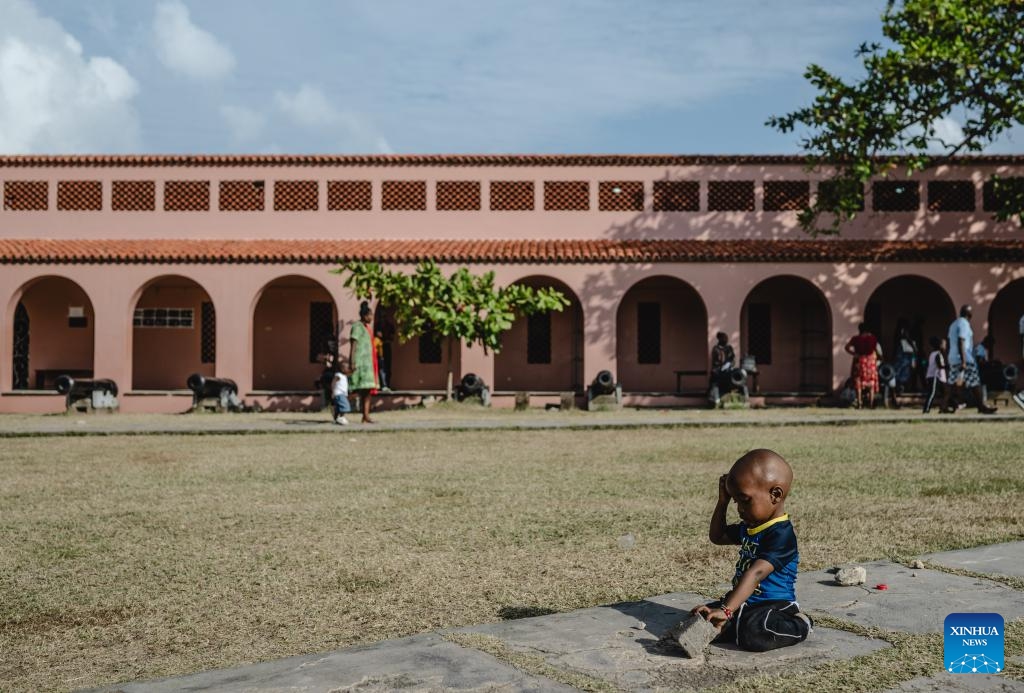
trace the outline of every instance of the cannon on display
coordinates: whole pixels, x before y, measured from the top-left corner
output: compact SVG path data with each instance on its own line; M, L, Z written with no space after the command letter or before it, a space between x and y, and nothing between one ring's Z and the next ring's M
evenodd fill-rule
M110 379L77 379L65 374L57 377L55 382L56 392L65 395L67 411L92 412L115 412L118 408L118 388L116 382Z
M592 411L602 409L621 408L621 385L617 383L613 374L607 370L602 370L597 374L592 382L587 388L587 409Z
M491 400L490 391L483 379L474 373L467 373L461 380L455 392L456 399L461 402L470 399L479 399L481 404L485 406L489 406Z
M198 373L194 373L187 378L187 386L193 393L192 411L200 410L222 412L227 411L240 411L244 405L238 397L238 386L233 380L221 378L207 377Z

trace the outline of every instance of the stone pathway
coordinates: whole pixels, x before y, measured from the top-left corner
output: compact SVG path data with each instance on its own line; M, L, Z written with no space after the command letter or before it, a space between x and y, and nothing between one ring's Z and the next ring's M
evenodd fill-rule
M713 645L705 660L688 660L655 647L658 638L703 596L675 592L645 600L425 634L366 646L150 682L130 683L95 690L107 693L162 693L204 690L237 692L312 691L567 691L581 688L637 692L704 689L762 674L808 670L827 662L857 657L891 647L888 642L818 625L805 644L761 654L743 652L727 645ZM928 568L914 570L885 560L865 564L869 580L866 586L838 587L826 571L801 573L797 591L804 609L812 614L827 615L862 626L915 634L941 632L946 614L957 611L995 611L1008 621L1024 617L1024 593L988 579L955 575ZM981 574L1024 575L1024 541L929 555L929 564L965 568ZM998 676L939 673L906 681L892 691L1024 691L1024 683ZM873 589L884 582L888 590Z
M0 414L0 437L110 435L294 433L357 433L400 431L422 431L583 429L718 427L739 425L756 426L857 425L931 422L978 423L1021 426L1024 422L1024 413L1016 407L1001 409L995 416L984 416L969 412L960 412L954 415L922 414L916 410L889 411L885 410L863 411L815 408L776 408L756 410L653 409L592 412L533 409L522 412L484 408L474 405L440 405L430 408L376 413L377 425L362 425L354 415L350 426L338 426L332 422L328 412L219 414L56 414L42 415Z

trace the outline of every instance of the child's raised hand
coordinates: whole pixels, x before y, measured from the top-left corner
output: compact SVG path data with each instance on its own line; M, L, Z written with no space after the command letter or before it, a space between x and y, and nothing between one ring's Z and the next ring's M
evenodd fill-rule
M728 503L731 497L727 489L726 483L728 478L728 474L724 474L720 476L719 483L719 503Z

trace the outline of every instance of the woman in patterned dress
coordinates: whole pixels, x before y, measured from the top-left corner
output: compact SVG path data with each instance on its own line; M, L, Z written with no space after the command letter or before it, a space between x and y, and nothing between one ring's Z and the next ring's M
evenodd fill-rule
M867 389L869 393L868 405L873 409L875 397L879 389L876 351L878 342L876 337L869 331L865 323L860 323L858 327L859 334L849 340L845 347L846 351L854 357L852 367L852 375L856 397L856 407L861 407L862 403L861 399L863 390Z
M349 364L352 372L349 378L349 389L360 396L363 423L376 423L370 418L371 398L376 392L379 386L377 370L377 356L375 352L374 339L371 325L372 321L372 311L367 302L362 301L359 312L360 320L352 325L350 336Z

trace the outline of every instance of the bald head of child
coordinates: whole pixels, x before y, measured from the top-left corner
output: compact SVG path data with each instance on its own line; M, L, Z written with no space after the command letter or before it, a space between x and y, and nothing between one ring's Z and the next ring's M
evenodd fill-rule
M739 516L747 526L754 527L760 525L784 514L785 501L792 485L793 473L789 464L778 453L765 449L756 449L745 454L735 462L727 476L725 483L728 494L736 503Z

